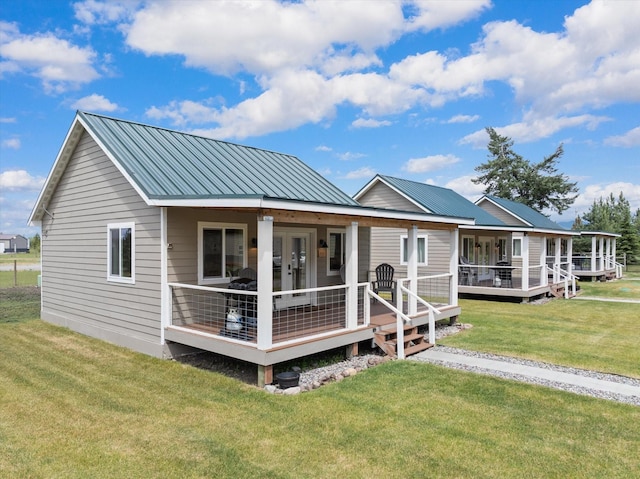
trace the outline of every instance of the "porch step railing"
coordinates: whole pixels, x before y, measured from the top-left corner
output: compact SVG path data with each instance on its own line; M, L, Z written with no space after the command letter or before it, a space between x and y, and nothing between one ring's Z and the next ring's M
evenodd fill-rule
M562 268L560 264L556 264L551 268L547 267L547 271L552 275L553 281L552 290L553 292L553 286L560 284L564 285L563 286L563 294L565 299L569 299L570 296L575 296L576 292L576 282L578 279L578 277L567 271Z

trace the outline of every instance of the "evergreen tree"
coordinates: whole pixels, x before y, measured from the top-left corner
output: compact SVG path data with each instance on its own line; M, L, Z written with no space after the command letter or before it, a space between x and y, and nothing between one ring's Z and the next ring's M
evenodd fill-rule
M578 190L577 183L569 181L565 175L558 173L556 165L564 152L562 143L554 153L544 158L541 162L533 164L516 153L513 149L514 142L509 137L500 135L492 128L486 128L490 140L487 147L489 151L488 156L489 160L474 169L481 175L471 180L476 184L482 184L486 185L484 193L519 202L531 207L539 211L550 209L561 213L569 208L576 199Z

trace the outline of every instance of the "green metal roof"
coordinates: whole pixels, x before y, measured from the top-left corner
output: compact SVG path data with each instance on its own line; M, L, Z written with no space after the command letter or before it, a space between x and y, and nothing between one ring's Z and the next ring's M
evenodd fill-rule
M454 191L450 189L404 179L395 178L390 176L378 175L381 179L417 203L426 210L434 214L470 218L475 219L475 224L485 226L508 226L500 220Z
M78 112L78 116L90 131L149 199L160 200L185 199L267 198L339 205L358 206L358 203L300 160L294 156L231 143L132 122L120 120L85 112Z
M487 198L511 213L522 219L535 228L565 231L567 230L551 220L546 216L528 206L518 202L501 198L494 196L486 195Z

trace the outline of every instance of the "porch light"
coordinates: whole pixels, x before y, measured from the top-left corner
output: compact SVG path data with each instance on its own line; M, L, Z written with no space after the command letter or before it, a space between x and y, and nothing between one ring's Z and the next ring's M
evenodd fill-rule
M326 258L328 246L325 240L321 239L319 242L318 255L319 258Z
M328 246L325 240L321 239L319 242L319 247L322 248L328 248Z
M257 237L256 239L255 237L251 239L251 247L253 248L257 248Z

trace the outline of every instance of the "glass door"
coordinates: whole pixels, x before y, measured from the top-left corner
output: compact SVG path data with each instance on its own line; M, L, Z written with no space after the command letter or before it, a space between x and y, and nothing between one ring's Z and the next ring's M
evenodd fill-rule
M491 279L490 267L488 268L492 263L492 238L484 237L480 237L479 240L478 262L479 268L478 275L478 279L481 280Z
M274 234L273 249L273 283L274 291L290 291L303 290L311 287L310 280L310 256L311 234L302 232L280 231L275 230ZM280 309L293 306L307 305L311 302L309 293L293 293L276 298L276 308Z

